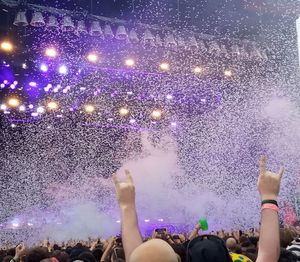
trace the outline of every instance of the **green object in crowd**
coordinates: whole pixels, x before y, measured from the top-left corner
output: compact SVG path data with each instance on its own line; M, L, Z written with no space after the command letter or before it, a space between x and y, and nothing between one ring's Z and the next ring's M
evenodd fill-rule
M201 218L198 223L201 225L201 229L204 231L208 230L208 223L206 218Z

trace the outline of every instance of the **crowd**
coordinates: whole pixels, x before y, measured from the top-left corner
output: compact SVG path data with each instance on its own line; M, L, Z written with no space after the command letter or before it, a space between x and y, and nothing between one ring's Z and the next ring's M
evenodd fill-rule
M152 237L143 239L140 233L135 205L135 190L134 183L129 171L126 171L126 181L120 181L117 176L113 176L117 197L121 212L122 222L122 236L114 237L108 240L98 239L90 239L86 241L76 241L72 240L65 243L50 243L46 240L36 247L26 248L23 242L14 248L1 250L0 257L0 262L35 262L39 261L50 262L66 262L70 261L95 262L119 262L123 261L138 262L196 262L241 262L246 261L269 262L300 261L300 229L299 225L280 227L278 214L279 210L277 200L280 188L280 182L284 171L283 167L276 174L266 170L266 157L261 157L259 167L258 188L261 198L261 221L259 229L250 229L245 231L237 230L229 232L222 231L212 232L207 236L201 229L201 224L197 224L190 234L170 234L163 228L154 230Z

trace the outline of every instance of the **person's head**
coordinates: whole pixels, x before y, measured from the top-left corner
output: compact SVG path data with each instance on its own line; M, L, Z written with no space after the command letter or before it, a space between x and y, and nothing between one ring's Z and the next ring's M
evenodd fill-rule
M227 237L226 244L227 249L233 252L236 250L237 241L236 240L234 237L229 237L228 239Z
M232 262L231 258L223 240L220 238L216 236L210 235L203 235L205 236L201 236L197 237L190 242L187 249L187 261L190 262L206 261L215 262Z
M297 256L290 251L287 250L283 248L282 247L280 253L280 257L278 261L279 262L296 262L298 261Z
M142 244L133 251L131 255L130 260L129 262L139 262L141 261L146 262L150 261L163 262L178 262L181 260L180 259L169 244L166 242L160 239L152 239Z
M100 261L103 254L103 252L101 248L95 248L92 252L92 253L98 262L99 261Z
M281 228L280 231L280 243L282 248L286 248L294 239L297 235L291 230L287 228Z
M26 262L40 262L41 260L49 258L49 254L47 248L41 247L36 247L38 248L33 248L26 251L25 252L23 261Z
M62 251L57 250L53 252L52 255L54 257L60 262L67 262L69 261L69 257L68 253L67 253L63 251Z
M83 252L78 256L79 261L81 259L83 259L85 261L92 262L96 262L96 259L91 252L87 251Z
M10 262L13 258L13 256L6 256L0 261L5 262Z

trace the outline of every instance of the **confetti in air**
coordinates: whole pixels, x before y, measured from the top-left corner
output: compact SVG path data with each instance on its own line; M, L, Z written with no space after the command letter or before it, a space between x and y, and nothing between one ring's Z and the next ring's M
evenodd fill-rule
M144 6L140 1L113 1L106 6L100 1L92 1L92 5L78 1L67 1L75 4L48 1L53 8L77 11L86 14L86 19L107 16L106 20L78 22L72 15L59 18L54 15L26 24L27 17L16 16L14 26L26 25L26 32L15 26L18 44L5 39L1 45L0 87L1 143L0 166L0 244L24 242L34 243L47 237L58 241L119 234L120 218L111 177L116 172L121 179L126 168L130 170L136 185L138 214L142 231L148 234L157 224L187 230L202 217L206 217L212 230L255 227L259 222L259 198L256 186L258 171L257 164L260 154L268 154L270 169L284 164L286 168L280 196L282 202L294 206L299 194L300 146L300 81L297 54L296 22L288 14L290 5L275 9L276 4L260 5L261 0L237 4L238 1L150 1ZM115 2L117 6L117 20L112 12ZM45 14L52 11L43 6ZM268 17L274 15L275 22Z

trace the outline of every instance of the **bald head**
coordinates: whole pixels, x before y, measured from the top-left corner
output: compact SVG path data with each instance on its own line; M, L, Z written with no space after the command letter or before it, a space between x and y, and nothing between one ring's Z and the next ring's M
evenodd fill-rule
M169 244L164 241L160 239L153 239L151 240L146 242L141 245L135 249L131 255L130 260L130 262L141 262L139 261L148 262L176 262L180 261L180 259Z
M226 242L226 247L230 250L235 250L237 243L236 239L232 237L231 237L227 239Z

